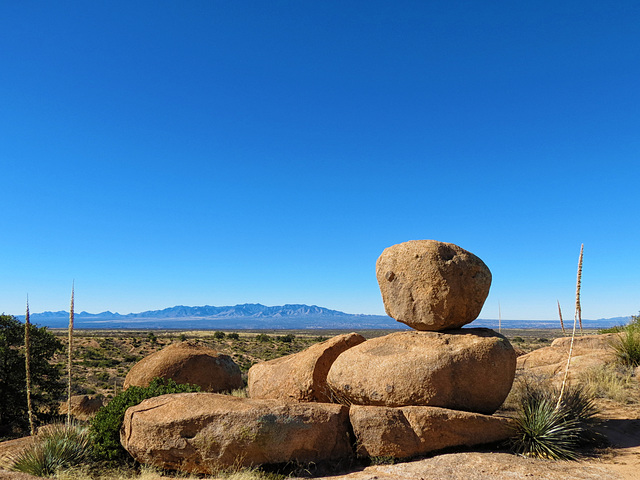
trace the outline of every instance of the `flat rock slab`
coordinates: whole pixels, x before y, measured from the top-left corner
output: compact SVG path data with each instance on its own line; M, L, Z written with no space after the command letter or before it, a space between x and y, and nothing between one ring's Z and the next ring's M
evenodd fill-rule
M488 295L492 278L490 270L480 258L456 245L432 240L417 240L394 245L385 249L377 260L376 273L386 312L389 316L418 330L437 331L460 328L477 318Z
M395 408L390 407L358 406L350 407L350 418L358 446L357 453L361 456L407 458L455 446L468 446L498 442L508 438L514 433L507 418L452 410L435 407L422 407L414 406Z
M230 356L222 354L208 347L191 343L187 341L170 345L144 358L132 367L126 376L124 383L125 389L131 386L147 387L156 376L165 379L172 379L177 383L186 383L198 385L206 392L219 392L242 388L243 383L240 369Z
M549 377L556 382L562 382L567 363L571 341L571 337L562 337L554 340L550 346L541 348L517 358L517 368L520 373L527 373L543 377ZM569 379L575 379L588 370L600 367L615 361L615 353L611 345L616 339L618 334L612 333L609 334L580 336L575 338L569 372Z
M510 391L515 374L516 362L516 353L507 339L493 330L480 328L452 330L445 332L429 332L405 331L371 339L346 351L337 358L330 370L327 381L336 401L347 404L383 406L432 406L486 414L493 414L504 401Z
M505 453L470 452L439 455L431 458L393 465L382 465L367 467L362 471L338 476L324 477L315 480L530 480L617 480L634 478L616 474L605 466L585 465L575 462L552 461L526 458Z
M334 337L326 341L314 345L301 352L253 365L248 372L248 390L250 398L267 398L303 402L330 402L330 395L326 380L328 372L336 358L346 350L365 341L364 337L356 333L351 333Z
M165 469L207 474L219 467L252 466L293 461L316 463L350 457L353 453L350 443L348 408L342 405L318 403L292 403L275 400L259 400L207 393L185 393L165 395L146 400L126 411L121 436L122 445L137 461Z

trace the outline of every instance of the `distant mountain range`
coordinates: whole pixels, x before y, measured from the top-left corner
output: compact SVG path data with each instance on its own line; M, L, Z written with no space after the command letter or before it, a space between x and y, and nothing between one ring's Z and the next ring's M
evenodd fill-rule
M108 311L95 314L84 312L74 313L74 324L76 328L96 329L280 329L408 329L409 327L387 316L376 315L350 314L313 305L291 304L270 307L259 304L243 304L232 306L175 306L161 310L147 311L139 313L121 314ZM66 328L69 320L69 312L64 311L35 313L29 315L32 323L53 328ZM503 328L559 328L559 321L513 320L502 320L501 324ZM623 325L629 322L630 317L617 317L608 319L590 320L583 320L584 328L606 328L617 325ZM498 320L478 319L468 326L498 328ZM24 322L24 316L17 317Z

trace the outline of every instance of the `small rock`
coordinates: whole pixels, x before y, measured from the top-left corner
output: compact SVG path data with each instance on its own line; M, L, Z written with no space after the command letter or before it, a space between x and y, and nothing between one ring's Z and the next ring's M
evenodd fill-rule
M250 398L268 398L304 402L330 402L330 396L326 382L326 378L330 368L337 357L346 350L365 341L364 337L356 333L351 333L334 337L326 341L314 345L301 352L253 365L248 372L248 390Z
M404 242L385 249L378 259L376 266L377 277L386 311L389 316L418 330L438 331L459 328L477 318L489 292L492 277L489 269L478 257L454 244L430 240Z
M103 398L84 395L76 395L71 397L71 415L80 420L87 420L93 416L103 405ZM69 403L66 401L60 403L59 410L59 414L66 415L68 410Z
M170 345L144 358L132 367L126 376L123 389L133 386L147 387L155 377L171 379L180 384L188 383L200 386L204 392L221 392L241 388L243 384L240 369L230 356L221 354L210 348L186 342L182 342Z

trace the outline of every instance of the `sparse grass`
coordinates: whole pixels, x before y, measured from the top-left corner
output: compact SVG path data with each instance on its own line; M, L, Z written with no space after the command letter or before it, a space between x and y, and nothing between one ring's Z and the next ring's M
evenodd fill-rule
M12 470L18 471L41 477L51 477L60 471L80 465L89 459L91 448L90 437L88 427L71 424L54 424L43 429L43 433L39 434L35 442L23 450L11 459L13 464Z
M637 387L637 380L633 378L631 368L620 365L604 365L604 366L593 368L583 373L579 378L580 383L590 390L596 398L606 398L622 404L629 404L638 402Z

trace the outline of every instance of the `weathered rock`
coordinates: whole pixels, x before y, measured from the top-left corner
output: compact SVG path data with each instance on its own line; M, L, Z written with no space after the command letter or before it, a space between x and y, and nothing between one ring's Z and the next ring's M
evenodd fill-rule
M411 331L399 332L369 340L346 351L337 358L329 372L327 382L336 400L349 404L389 406L395 407L416 405L431 406L488 414L495 412L509 393L515 375L516 357L514 349L506 338L489 329L461 329L444 332L421 332Z
M355 436L358 454L368 456L388 456L398 458L406 458L454 446L469 446L505 440L514 433L507 418L459 411L435 407L411 406L397 408L370 406L354 406L350 407L350 419Z
M146 400L126 411L121 436L121 443L137 461L166 469L190 472L209 473L217 467L234 466L247 466L294 461L305 462L318 462L348 457L353 454L349 440L349 423L347 406L322 403L294 403L275 400L260 400L207 393L184 393L166 395Z
M332 364L339 355L350 348L365 341L364 337L356 333L351 333L334 337L324 342L316 344L301 352L253 365L248 372L248 389L250 398L267 398L306 402L330 402L330 396L326 382L327 375Z
M71 397L71 415L80 420L87 420L93 416L103 405L103 398L84 395L76 395ZM59 414L66 415L68 411L69 402L65 401L60 403L59 410Z
M542 377L548 377L557 382L563 379L567 363L571 341L571 337L563 337L553 341L550 346L541 348L517 358L517 368L519 372L531 374ZM599 367L615 361L615 353L611 345L615 340L617 333L610 334L579 336L575 338L569 372L569 379L575 379L588 370Z
M210 348L187 342L181 342L167 347L144 358L132 367L126 376L124 384L125 389L131 386L137 386L146 387L156 377L167 379L171 378L178 383L186 383L199 385L203 391L214 392L229 391L243 386L240 369L230 356L221 354Z
M477 318L487 297L492 279L490 270L478 257L454 244L428 240L404 242L385 249L377 261L376 272L386 312L389 316L418 330L436 331L459 328Z

